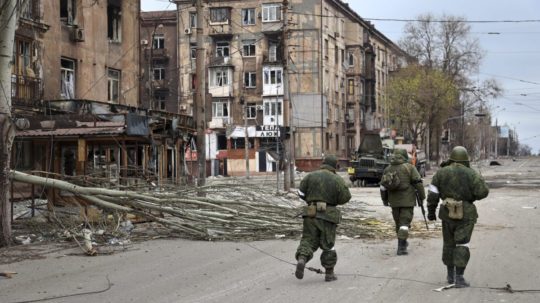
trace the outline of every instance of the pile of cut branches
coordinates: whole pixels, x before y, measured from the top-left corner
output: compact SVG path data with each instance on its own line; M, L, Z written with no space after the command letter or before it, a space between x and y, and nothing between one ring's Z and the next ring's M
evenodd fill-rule
M186 238L210 240L255 240L296 237L300 235L302 230L301 214L304 203L294 194L286 192L276 192L276 188L264 184L261 180L228 178L218 178L201 187L171 185L163 186L158 189L133 191L81 186L58 179L40 177L11 170L10 177L13 181L27 183L52 188L71 193L93 205L110 211L136 215L160 224ZM344 219L338 230L338 234L354 238L384 238L386 234L393 233L393 226L366 216L358 206L351 212L345 205ZM357 204L363 202L351 201Z

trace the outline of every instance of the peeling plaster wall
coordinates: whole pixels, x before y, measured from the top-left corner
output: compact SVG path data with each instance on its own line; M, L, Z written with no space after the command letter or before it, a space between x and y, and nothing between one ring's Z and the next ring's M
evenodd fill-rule
M77 26L63 24L60 20L60 1L50 0L43 0L44 23L50 25L50 29L45 33L43 38L44 48L43 72L44 76L44 99L60 99L60 58L67 58L75 61L75 98L102 101L107 101L108 97L107 68L113 68L121 71L121 77L119 103L128 105L137 106L139 99L138 87L139 63L139 21L138 17L139 5L129 1L121 1L122 18L121 43L109 42L107 35L107 1L97 1L89 4L85 1L76 1L76 16L73 23ZM84 41L77 42L72 39L73 31L77 27L84 30Z

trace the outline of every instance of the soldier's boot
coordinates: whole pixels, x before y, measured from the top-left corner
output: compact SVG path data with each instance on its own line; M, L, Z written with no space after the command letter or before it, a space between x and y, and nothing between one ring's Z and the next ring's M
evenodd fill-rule
M398 239L398 244L397 255L406 255L408 254L407 249L408 244L406 240L404 239Z
M334 281L337 280L337 276L335 275L334 270L333 268L326 268L325 275L325 281L328 282Z
M461 267L456 267L455 286L457 288L465 288L470 286L470 283L464 279L464 272L465 268Z
M305 258L302 256L300 256L297 261L295 275L297 279L303 279L305 266L306 262Z
M450 284L454 284L455 280L455 267L453 266L447 266L447 282Z

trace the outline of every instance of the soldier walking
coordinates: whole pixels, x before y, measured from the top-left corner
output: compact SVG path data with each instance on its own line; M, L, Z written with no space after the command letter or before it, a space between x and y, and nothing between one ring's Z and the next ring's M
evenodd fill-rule
M428 189L428 220L436 220L436 209L441 198L442 202L439 211L439 217L442 221L443 244L442 261L447 267L447 282L458 288L466 287L470 285L464 278L464 272L470 258L469 244L478 215L476 207L472 202L488 197L489 189L481 176L469 167L469 157L466 149L461 146L455 146L451 152L449 161L436 172Z
M415 166L409 163L406 149L396 149L393 153L390 166L386 167L384 171L380 186L381 197L384 205L392 207L392 215L395 223L395 227L398 241L397 255L407 255L408 238L410 226L413 218L413 213L417 200L417 192L421 204L425 197L425 191L423 186L421 177Z
M340 210L335 206L347 203L351 197L350 191L341 177L336 174L337 162L337 158L332 155L326 155L323 160L320 169L309 174L302 179L298 192L299 196L309 205L304 208L303 215L303 229L301 241L295 255L297 262L295 276L299 279L303 279L305 264L313 258L313 254L318 248L322 249L320 260L322 265L325 269L325 281L333 281L338 279L334 273L334 268L337 262L337 255L334 247L336 234L336 228L341 219L341 215Z

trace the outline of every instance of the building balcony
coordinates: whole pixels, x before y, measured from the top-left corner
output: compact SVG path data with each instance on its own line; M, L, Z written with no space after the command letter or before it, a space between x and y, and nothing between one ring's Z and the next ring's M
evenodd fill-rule
M11 97L13 105L19 107L32 107L36 105L42 98L42 81L38 78L20 75L12 75L12 80Z
M231 62L231 58L229 57L211 57L210 59L209 66L212 67L226 66L229 67L233 66Z
M215 23L217 24L210 23L209 28L209 36L214 37L228 37L232 36L232 27L230 24L226 23Z
M263 22L261 28L261 32L262 32L266 34L272 34L279 33L283 31L283 22L279 21L275 22Z
M168 60L170 57L169 51L165 48L157 49L155 49L148 48L144 50L145 59L146 58L152 57L154 59L159 59Z
M230 123L230 119L229 117L225 117L219 118L213 117L211 121L208 123L208 127L213 129L218 128L224 128Z
M223 86L209 86L208 91L208 93L212 95L212 97L229 97L233 96L233 89L232 85L227 85Z

